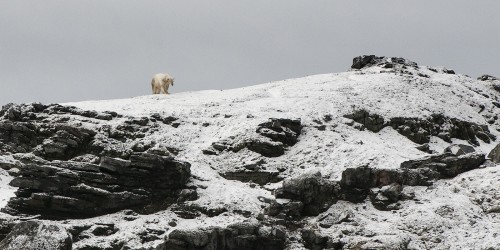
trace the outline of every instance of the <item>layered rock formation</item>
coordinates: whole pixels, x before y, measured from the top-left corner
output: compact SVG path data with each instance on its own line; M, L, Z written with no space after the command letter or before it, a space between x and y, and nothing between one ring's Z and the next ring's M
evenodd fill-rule
M168 151L160 152L146 152L136 148L128 148L127 143L114 139L118 133L120 138L135 138L141 132L147 132L148 128L140 129L139 126L145 126L149 120L137 125L134 119L128 120L114 128L104 126L99 128L86 128L91 122L80 117L85 117L109 121L118 115L111 113L100 113L56 105L46 106L38 104L28 105L7 105L2 110L3 117L0 121L0 136L3 149L11 153L9 162L0 162L0 167L11 172L16 178L9 184L17 188L16 197L11 199L3 211L12 214L39 214L45 217L56 218L87 217L104 214L130 208L145 212L152 212L164 209L175 200L180 189L182 189L190 176L190 163L175 160Z

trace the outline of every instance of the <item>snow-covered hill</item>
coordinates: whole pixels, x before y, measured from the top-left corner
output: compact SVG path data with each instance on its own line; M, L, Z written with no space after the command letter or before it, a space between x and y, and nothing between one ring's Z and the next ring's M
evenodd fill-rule
M500 249L500 169L494 161L484 159L496 147L499 136L500 93L495 88L500 83L494 78L474 79L445 68L420 66L404 58L357 57L350 72L319 75L262 84L250 87L219 91L205 91L143 96L128 99L45 105L4 106L0 115L0 186L0 205L7 214L0 215L0 234L13 230L0 246L16 246L10 239L21 229L11 229L27 216L41 215L39 223L54 225L70 232L73 249L194 249ZM48 168L33 169L32 165L50 165L58 179L82 170L71 166L77 162L95 167L100 176L119 175L116 161L134 165L134 157L143 157L146 153L159 154L167 162L190 165L190 177L180 193L175 192L177 201L148 212L133 206L123 211L123 196L116 199L121 203L107 212L100 211L93 215L60 215L67 199L86 200L62 188L36 184L36 171L49 172ZM34 145L19 143L14 137L15 127L25 123L34 124L34 134L48 136ZM51 197L40 206L35 198L6 203L16 189L6 184L11 182L22 191L17 196L42 194ZM57 132L62 128L49 124L64 124L64 131L74 132L66 127L88 130L91 136L69 140ZM108 187L71 183L67 188L97 192L114 193ZM45 203L58 201L55 196L64 198L60 207ZM93 149L99 136L104 144L98 151ZM60 216L69 218L63 221L47 221ZM366 170L349 175L354 167ZM43 132L42 128L55 130L53 134ZM443 154L449 145L467 145L453 147ZM127 192L138 194L135 186ZM140 185L140 180L134 180L134 185Z

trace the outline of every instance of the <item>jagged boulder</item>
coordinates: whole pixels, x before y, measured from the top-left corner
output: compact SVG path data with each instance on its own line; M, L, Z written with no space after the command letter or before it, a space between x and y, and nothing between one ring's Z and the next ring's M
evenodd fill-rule
M286 235L284 230L278 227L274 227L262 226L255 222L243 222L230 225L226 227L213 227L188 230L175 230L169 234L166 243L166 248L173 250L209 250L211 249L226 250L236 249L241 250L277 250L285 248Z
M297 139L301 132L302 127L300 119L271 118L269 122L266 122L258 125L256 132L261 135L267 137L276 142L280 142L289 146L293 146L297 141Z
M286 179L283 183L282 189L278 190L276 194L277 198L286 198L300 201L304 204L302 214L305 215L317 215L325 210L338 199L336 195L339 191L340 188L338 183L328 180L322 177L320 172L310 172L292 178Z
M241 140L237 140L233 137L225 139L212 143L212 147L208 149L204 149L203 153L207 155L216 155L222 151L227 151L238 152L244 148L246 148L251 151L258 153L266 157L278 157L284 154L287 148L296 144L302 128L300 119L271 118L270 121L260 124L256 130L256 133L262 136L261 138L248 138Z
M54 223L35 221L28 221L26 222L21 222L14 226L11 232L0 243L0 249L7 250L17 250L21 249L26 250L38 250L42 249L65 250L72 250L72 239L71 234L67 232L65 228Z
M300 119L271 118L270 121L258 125L256 132L261 135L270 139L270 141L255 139L247 141L245 146L250 150L267 157L275 157L283 155L287 147L295 145L301 132L302 127Z

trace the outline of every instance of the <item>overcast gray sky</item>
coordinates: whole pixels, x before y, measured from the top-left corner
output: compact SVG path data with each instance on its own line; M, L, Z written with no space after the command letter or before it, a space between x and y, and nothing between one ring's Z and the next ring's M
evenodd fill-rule
M405 57L424 65L444 66L475 77L484 73L500 75L500 1L441 0L437 1L383 1L281 0L277 1L261 0L184 0L180 1L94 0L77 1L53 0L0 0L0 105L10 102L55 102L123 98L150 94L150 79L154 73L168 72L177 79L170 93L209 89L226 89L321 73L341 72L349 69L354 56L365 54Z

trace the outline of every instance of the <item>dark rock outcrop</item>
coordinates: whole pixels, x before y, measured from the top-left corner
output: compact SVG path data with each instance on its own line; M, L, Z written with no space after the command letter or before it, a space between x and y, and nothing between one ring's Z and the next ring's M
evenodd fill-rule
M10 104L3 107L0 113L0 152L11 153L32 153L47 160L68 160L85 155L106 156L123 158L127 159L134 150L142 152L154 145L142 145L142 147L131 148L124 144L128 140L134 140L145 137L146 133L153 133L157 130L157 126L144 126L144 122L149 122L148 118L141 119L129 118L116 125L112 126L106 124L100 125L99 121L100 113L93 111L88 112L70 107L58 105L25 104L19 105ZM120 116L113 112L108 112L110 117ZM85 117L93 118L98 120L90 120Z
M169 234L166 244L166 249L177 250L207 250L211 249L224 250L238 249L239 250L275 250L284 249L286 237L284 230L277 227L270 227L264 226L251 222L244 222L231 225L225 228L217 227L211 227L202 229L186 230L175 230Z
M485 74L486 75L483 75L477 78L478 80L485 81L498 81L499 79L497 77Z
M343 116L350 119L362 125L361 129L365 128L373 132L378 132L385 127L390 126L404 136L415 143L422 144L430 142L430 136L436 136L448 142L453 138L469 141L472 144L479 145L477 138L487 143L492 140L496 140L495 136L491 134L487 125L481 125L466 121L461 120L454 118L448 118L436 113L425 119L408 117L396 117L389 119L385 119L381 116L377 114L372 114L365 110L357 110Z
M461 173L475 169L482 165L486 160L484 154L480 154L472 153L464 155L456 156L450 153L430 156L415 160L411 160L403 162L399 169L377 169L366 167L348 168L342 173L342 177L340 184L343 189L352 189L367 190L374 187L379 187L397 183L401 185L416 186L426 186L431 185L433 181L440 179L451 178L456 176Z
M365 166L354 168L348 168L343 171L341 180L339 182L328 180L322 177L320 172L307 173L284 181L282 188L277 190L275 194L277 198L283 198L300 201L300 206L289 207L293 203L282 204L275 202L266 208L266 214L273 216L294 219L304 216L316 215L325 211L338 200L344 200L357 203L362 202L371 194L371 199L376 208L383 210L398 209L398 200L407 199L401 192L404 186L429 186L436 180L454 177L461 173L477 168L485 162L485 155L473 153L456 156L450 153L444 154L431 156L420 159L402 162L400 169L376 169ZM299 210L299 215L295 212Z
M285 149L286 147L283 143L264 140L254 139L250 139L252 140L248 140L245 144L248 149L255 152L260 154L266 157L277 157L282 155L285 153Z
M243 182L251 182L256 183L260 185L264 185L271 182L272 183L278 182L283 179L279 176L279 171L264 171L260 170L262 171L238 171L226 172L222 174L221 174L225 179L232 180L237 180Z
M228 210L224 207L219 207L209 208L195 204L189 203L178 203L171 206L171 210L178 216L185 219L193 219L200 216L203 214L207 215L208 217L212 217L217 216L227 211Z
M300 120L298 119L271 118L269 122L259 124L255 132L265 138L250 138L240 141L235 141L234 137L222 140L212 143L212 148L203 150L203 153L207 155L216 155L221 151L227 151L238 152L244 148L260 154L266 157L277 157L283 155L288 147L295 145L301 132L302 126Z
M250 150L267 157L275 157L283 155L287 147L295 145L301 132L302 126L300 120L287 119L281 118L271 118L269 122L266 122L259 125L256 131L259 134L272 140L271 142L257 139L246 141L246 147Z
M0 162L0 167L7 170L15 168L15 177L11 185L19 188L3 211L12 214L40 214L46 217L87 217L116 211L127 208L133 208L143 212L155 211L176 199L177 190L182 189L190 175L190 163L176 161L170 150L148 143L142 143L140 139L131 144L130 140L143 137L145 133L152 133L155 129L148 118L125 118L124 122L112 127L106 124L99 126L95 125L120 116L113 112L83 111L72 106L35 104L11 105L3 106L0 115L0 151L10 154L16 162Z
M190 176L190 167L188 163L177 161L171 158L145 153L133 153L129 161L117 158L103 157L99 165L87 163L61 161L45 162L41 164L24 159L24 163L17 176L10 184L19 188L16 192L16 196L11 199L3 211L13 214L21 213L38 214L49 217L86 217L113 212L127 208L132 208L145 212L152 212L162 207L176 197L176 190L181 189Z
M2 117L12 121L26 121L35 119L42 120L46 118L50 115L57 115L66 114L101 120L111 120L116 117L122 117L115 112L100 112L88 110L84 110L71 106L65 106L58 104L53 104L47 105L39 103L34 103L17 105L12 103L4 105L0 111L0 117Z
M284 198L298 200L304 204L301 212L302 215L317 215L325 210L338 199L337 194L341 191L338 183L326 179L322 177L320 172L312 172L284 180L282 189L277 191L276 196L278 198Z
M358 56L353 59L353 63L351 67L353 69L360 69L373 66L380 66L384 68L393 68L395 65L399 65L407 67L415 67L419 66L416 63L403 58L393 57L380 57L373 55L364 55L362 56Z
M386 126L384 118L379 115L375 114L370 114L368 111L364 110L357 110L350 114L344 115L344 117L351 119L358 123L362 124L365 128L373 132L378 132Z
M461 173L475 169L485 162L485 155L473 153L464 155L456 156L450 153L446 153L441 155L426 157L422 159L405 161L406 162L401 163L401 168L404 170L409 170L428 169L432 173L437 174L439 179L447 178L451 178L456 176Z
M258 125L256 132L261 135L267 137L276 142L280 142L289 146L293 146L298 140L298 136L300 135L302 127L300 119L293 120L293 119L273 118L269 121Z
M50 249L57 250L68 250L72 249L72 239L70 234L62 227L55 224L50 224L45 222L33 221L29 221L27 222L21 222L14 226L11 232L0 243L0 249L7 250L17 250L21 249L28 250Z

